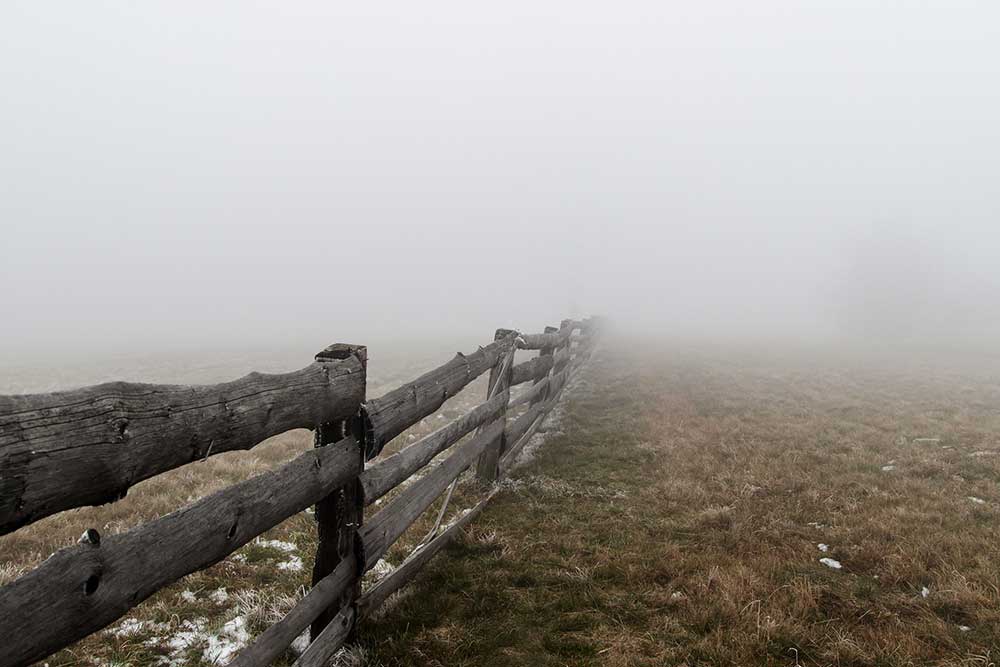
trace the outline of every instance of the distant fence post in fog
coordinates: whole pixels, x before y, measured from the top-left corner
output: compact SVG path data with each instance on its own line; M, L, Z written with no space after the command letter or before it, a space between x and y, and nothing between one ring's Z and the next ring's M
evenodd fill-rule
M504 428L500 429L494 439L486 445L485 451L481 454L477 462L476 474L480 481L489 483L495 481L499 474L499 459L504 443L504 432L506 428L506 404L501 409L497 419L504 424ZM514 352L518 348L512 344L508 353L501 355L496 363L490 370L487 387L486 396L487 401L497 394L509 391ZM503 328L495 330L494 341L500 341L517 336L517 332Z
M207 386L158 385L117 382L49 394L0 396L0 534L5 534L64 510L119 501L134 483L229 450L250 449L270 437L294 428L313 428L315 447L280 467L234 485L134 529L104 538L88 526L78 545L58 551L38 567L0 589L0 667L28 665L106 627L160 589L220 561L266 531L313 505L318 539L311 589L282 619L263 632L229 664L245 667L266 665L285 653L295 638L309 628L311 643L294 665L319 667L345 643L359 622L415 576L422 567L481 512L558 399L570 376L590 357L601 327L598 317L581 321L567 320L536 335L498 328L491 344L455 359L380 397L366 401L367 349L361 345L335 344L319 352L310 367L274 376L254 373L233 382ZM364 592L360 579L441 495L468 469L474 465L477 479L492 489L474 506L438 532L443 506L433 533L396 568ZM388 456L378 456L388 442L429 415L488 369L487 400L454 421ZM517 350L539 350L538 356L515 365ZM391 493L366 523L364 509ZM447 457L425 471L428 462L447 451ZM513 387L531 383L513 396Z

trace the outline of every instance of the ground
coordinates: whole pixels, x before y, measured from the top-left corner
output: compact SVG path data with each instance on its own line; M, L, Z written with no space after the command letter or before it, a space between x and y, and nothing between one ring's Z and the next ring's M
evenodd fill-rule
M933 356L875 355L845 352L696 347L643 341L606 345L569 398L562 427L514 477L463 539L442 557L361 636L371 665L990 665L1000 656L1000 487L1000 392L994 363L942 365Z
M1000 388L995 357L761 345L720 345L610 338L566 394L560 419L463 537L435 559L410 587L364 624L355 649L343 660L370 665L991 665L1000 653ZM307 583L314 541L311 515L303 512L219 564L172 586L140 606L129 618L53 657L56 664L212 664L287 610ZM0 540L7 578L38 561L88 524L119 530L164 511L173 502L197 496L286 459L309 444L309 433L299 430L247 453L230 454L148 481L115 506L67 512ZM423 433L481 399L479 384L415 430ZM386 558L397 564L432 522L433 509ZM470 507L478 489L469 482L452 499L452 508Z

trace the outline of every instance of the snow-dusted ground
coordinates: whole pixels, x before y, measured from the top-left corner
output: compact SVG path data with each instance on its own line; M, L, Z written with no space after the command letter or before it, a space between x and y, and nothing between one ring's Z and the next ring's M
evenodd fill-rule
M818 560L821 563L832 569L838 570L842 569L842 564L838 561L834 559L830 558L822 558Z

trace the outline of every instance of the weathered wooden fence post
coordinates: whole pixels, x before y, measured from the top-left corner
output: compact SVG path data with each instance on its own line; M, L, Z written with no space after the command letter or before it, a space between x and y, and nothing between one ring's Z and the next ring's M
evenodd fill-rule
M579 323L579 331L580 331L578 344L575 352L581 363L590 357L592 350L595 326L592 318L586 318Z
M532 399L529 405L532 406L547 399L549 393L549 389L547 386L546 389L540 393L536 397ZM552 356L554 352L554 346L544 346L539 351L539 356ZM558 329L552 326L544 326L544 333L547 334L556 333ZM544 376L535 380L534 384L537 384L546 380ZM545 376L551 375L551 371L550 373Z
M498 341L508 339L511 347L506 349L499 355L496 363L490 371L487 390L487 399L509 388L513 363L508 363L508 356L512 354L517 332L512 330L500 328L496 330L494 340ZM507 409L505 405L498 419L502 421L505 428L500 431L498 436L486 446L485 450L477 461L476 476L482 482L491 483L495 482L499 473L499 460L504 448Z
M565 351L565 357L562 362L560 369L553 368L554 372L557 372L569 362L569 355L572 345L572 336L573 332L577 327L577 322L571 319L566 319L561 321L560 326L559 333L565 337L562 343L556 348L555 352Z
M576 322L570 319L566 319L561 322L558 332L562 338L561 342L554 347L554 361L552 371L552 378L561 377L556 387L550 387L547 393L547 400L556 401L568 382L571 371L570 362L571 357L572 333L576 326Z
M313 587L333 571L343 560L349 558L355 560L355 583L347 587L342 597L321 613L312 624L310 630L310 640L315 641L322 631L337 615L341 610L353 605L360 593L361 572L363 561L358 552L357 532L363 517L363 504L359 481L356 477L347 485L331 494L316 504L315 514L318 536L318 545L312 576ZM364 451L363 430L359 414L348 420L341 420L318 425L315 431L315 446L320 447L337 442L346 437L354 437L357 444L356 453L360 463L359 471L364 469ZM367 351L365 346L344 344L333 344L316 355L316 362L326 362L346 359L353 355L361 362L362 372L366 373L367 363Z

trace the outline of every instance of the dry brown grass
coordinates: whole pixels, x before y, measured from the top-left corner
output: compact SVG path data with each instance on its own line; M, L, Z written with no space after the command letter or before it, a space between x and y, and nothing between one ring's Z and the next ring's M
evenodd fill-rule
M846 351L716 347L657 341L611 342L568 393L561 425L517 472L462 540L440 556L364 630L350 660L364 665L991 665L1000 653L1000 390L995 359L942 359L910 353L878 356ZM314 542L312 519L304 512L266 535L292 543L305 564L301 572L276 569L288 556L279 549L255 544L151 598L129 616L145 623L136 633L102 632L55 657L49 664L158 664L165 655L179 664L206 664L204 641L177 653L168 645L189 623L203 619L204 635L220 634L225 621L242 616L256 633L291 606L307 582ZM0 577L10 577L76 538L87 525L119 531L286 459L310 445L309 433L290 432L248 453L229 454L147 481L117 505L67 512L0 540ZM401 438L396 447L437 427L482 399L480 382ZM432 522L436 507L390 551L387 561L398 564ZM451 502L454 509L472 505L477 489L466 483ZM837 571L818 562L825 556L843 563ZM224 603L210 595L223 586L229 593Z
M989 665L1000 653L1000 490L1000 387L994 379L996 366L899 354L891 358L842 351L709 348L630 340L631 354L606 349L570 401L563 435L557 435L482 516L467 539L430 567L419 583L364 635L382 664L487 665ZM832 569L819 562L823 557L839 560L843 569Z

